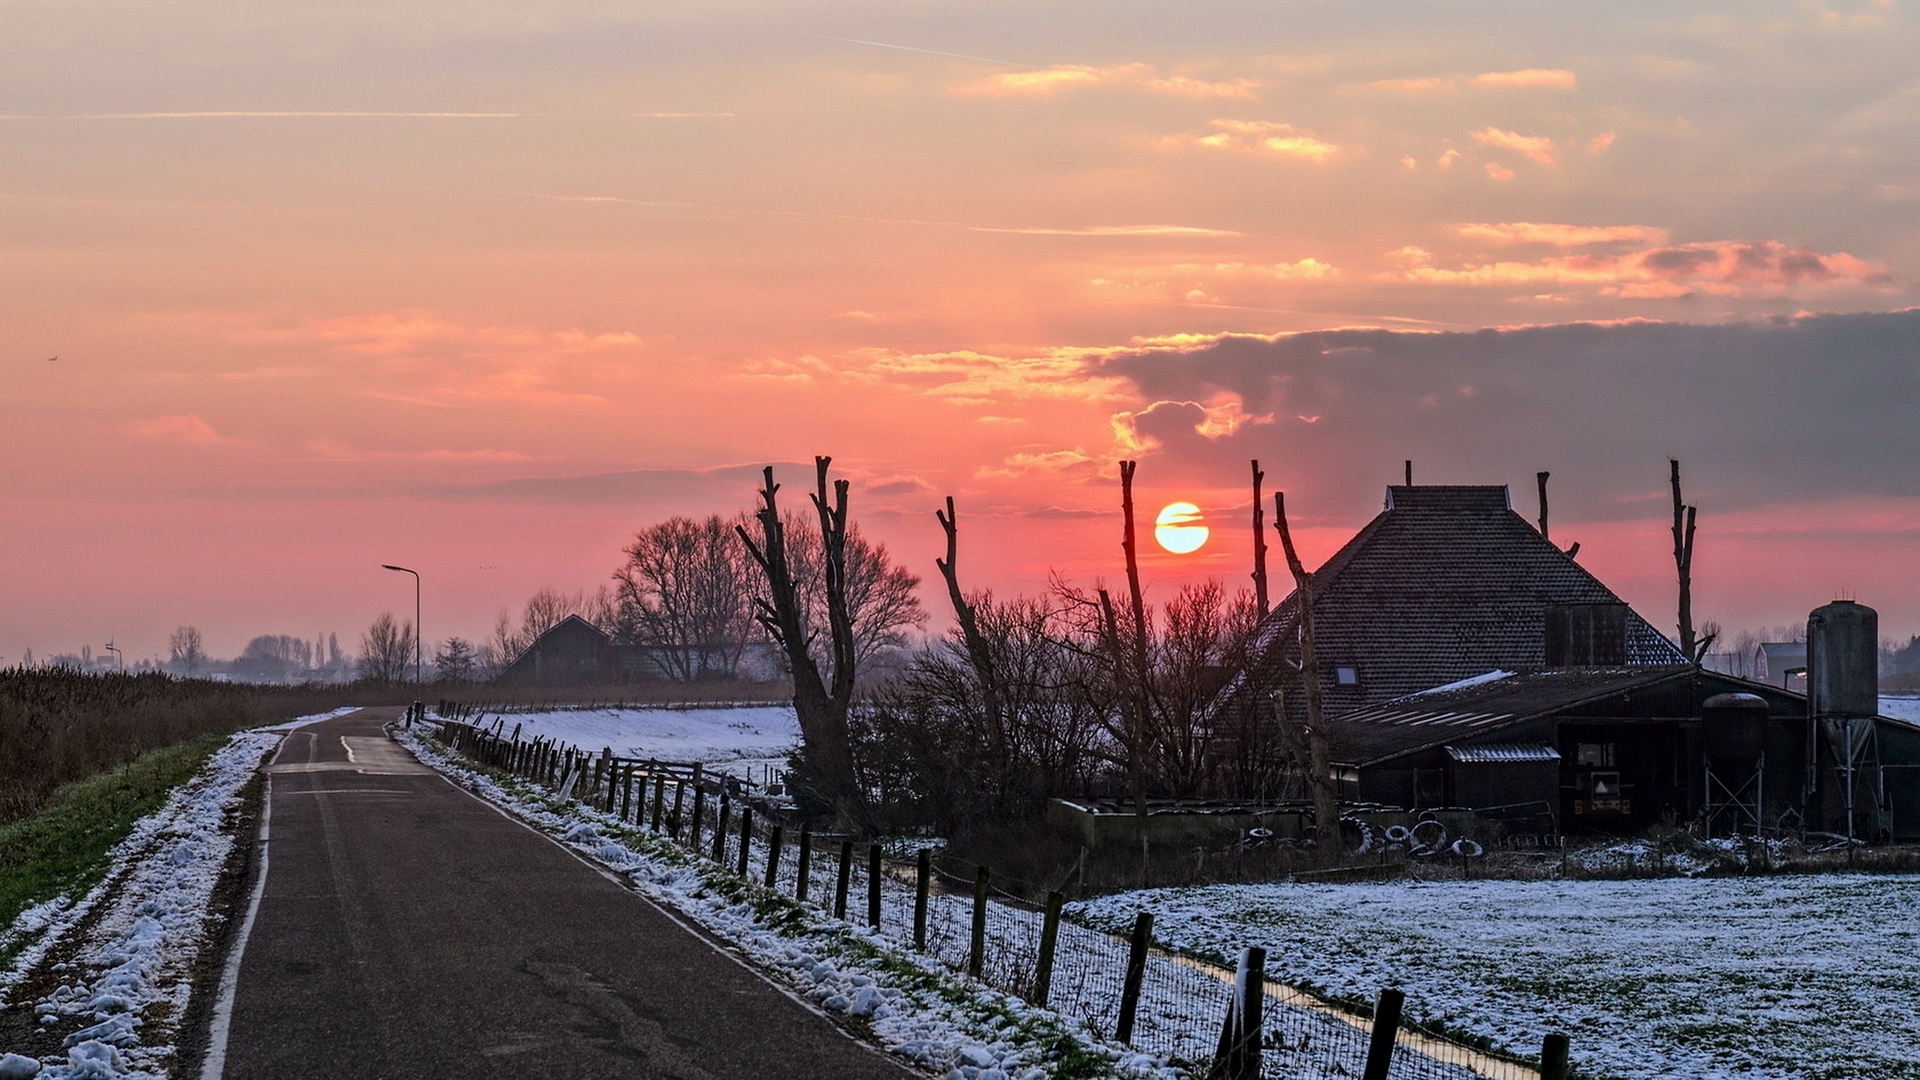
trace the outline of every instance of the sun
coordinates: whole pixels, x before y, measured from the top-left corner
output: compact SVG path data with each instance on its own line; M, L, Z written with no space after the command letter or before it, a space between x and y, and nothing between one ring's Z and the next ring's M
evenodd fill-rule
M1168 553L1187 554L1198 550L1208 541L1210 531L1198 506L1188 502L1174 502L1163 508L1158 515L1154 532L1155 539Z

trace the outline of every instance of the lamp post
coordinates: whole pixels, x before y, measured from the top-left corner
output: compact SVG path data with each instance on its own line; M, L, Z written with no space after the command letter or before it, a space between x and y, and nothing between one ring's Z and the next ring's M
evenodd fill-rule
M104 645L105 649L115 654L116 658L116 666L118 671L124 672L124 659L120 649L111 641Z
M418 572L409 568L387 564L382 564L383 569L411 574L415 577L416 587L416 616L414 627L416 642L416 693L417 699L423 682L423 656L424 640L421 631L421 611L420 598L421 580ZM416 699L416 707L420 703Z

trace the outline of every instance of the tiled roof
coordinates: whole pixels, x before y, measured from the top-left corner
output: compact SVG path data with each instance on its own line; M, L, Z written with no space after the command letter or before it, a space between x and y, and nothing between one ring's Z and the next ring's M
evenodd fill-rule
M1528 671L1545 665L1545 612L1550 605L1620 603L1619 597L1510 509L1505 486L1396 486L1388 489L1385 509L1315 573L1315 629L1327 716L1334 717L1427 688L1497 670ZM1290 594L1265 620L1257 653L1265 659L1256 686L1292 682L1285 663L1299 657L1297 595ZM1637 666L1685 663L1680 651L1637 614L1627 612L1627 663ZM1342 667L1354 668L1357 683L1339 686L1335 671Z

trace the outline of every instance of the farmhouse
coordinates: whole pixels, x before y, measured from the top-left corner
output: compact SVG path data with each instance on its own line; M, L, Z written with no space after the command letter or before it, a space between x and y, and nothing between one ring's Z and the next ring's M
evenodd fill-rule
M569 615L543 632L496 676L495 682L508 685L569 686L613 685L670 678L674 669L663 649L622 643L578 615ZM764 642L745 642L724 648L717 646L711 651L733 656L727 675L764 680L780 676L776 649Z
M1878 717L1872 609L1838 602L1814 614L1813 696L1701 669L1582 567L1512 510L1506 487L1389 487L1384 510L1315 574L1312 616L1327 733L1343 799L1413 808L1470 808L1529 832L1636 831L1659 821L1702 822L1719 834L1801 828L1864 837L1920 837L1920 726ZM1298 593L1274 610L1262 626L1256 663L1235 675L1217 706L1304 722Z

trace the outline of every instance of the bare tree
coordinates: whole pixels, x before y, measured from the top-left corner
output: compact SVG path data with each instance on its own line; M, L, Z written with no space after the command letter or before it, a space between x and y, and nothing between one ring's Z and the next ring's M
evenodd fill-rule
M1313 596L1314 576L1305 569L1294 546L1284 505L1284 492L1275 492L1275 526L1280 534L1287 563L1296 583L1301 656L1298 669L1303 687L1305 714L1304 732L1299 733L1305 743L1307 782L1313 798L1316 830L1320 852L1324 858L1339 850L1338 803L1323 712L1323 690L1319 675L1313 620ZM1288 722L1282 709L1281 722L1284 731Z
M240 655L232 662L235 674L261 681L287 681L300 679L312 665L312 647L304 638L287 635L260 635L250 640Z
M1251 576L1255 587L1255 603L1258 616L1264 619L1269 609L1268 580L1266 560L1267 547L1264 537L1264 502L1262 494L1264 475L1256 458L1251 461L1252 484L1253 567Z
M765 577L767 596L756 598L757 618L785 654L794 687L794 704L802 735L799 779L810 795L854 823L866 820L866 806L853 769L848 718L857 670L857 651L847 599L846 549L848 481L834 481L829 496L829 457L816 456L817 486L812 499L820 520L823 579L828 617L831 681L829 685L811 651L812 637L791 562L786 526L779 511L772 466L766 468L757 519L762 537L758 544L742 525L736 531Z
M410 622L397 622L391 613L383 613L363 632L358 666L360 678L381 682L399 682L405 680L412 670L415 653L414 628Z
M682 682L735 676L753 625L751 598L754 568L735 537L735 526L714 515L700 522L680 516L639 531L625 550L627 560L615 574L620 637L653 650L668 677Z
M1683 503L1679 461L1670 458L1670 477L1673 510L1672 533L1678 581L1678 613L1679 647L1690 663L1698 664L1711 646L1718 632L1717 625L1697 641L1692 618L1691 582L1697 508Z
M207 657L204 650L201 632L195 626L181 625L174 630L169 638L170 664L176 671L190 677L196 675L206 663Z
M867 541L855 523L848 522L844 539L844 597L851 623L854 662L860 670L871 670L882 656L907 644L909 630L925 622L926 615L918 597L919 577L894 563L885 545ZM809 640L826 640L831 638L832 615L822 532L811 519L788 515L785 524L789 565L798 589ZM833 680L835 669L835 656L830 652L818 657L824 678Z
M446 638L433 657L437 681L458 683L474 681L477 672L478 658L473 645L459 636Z

